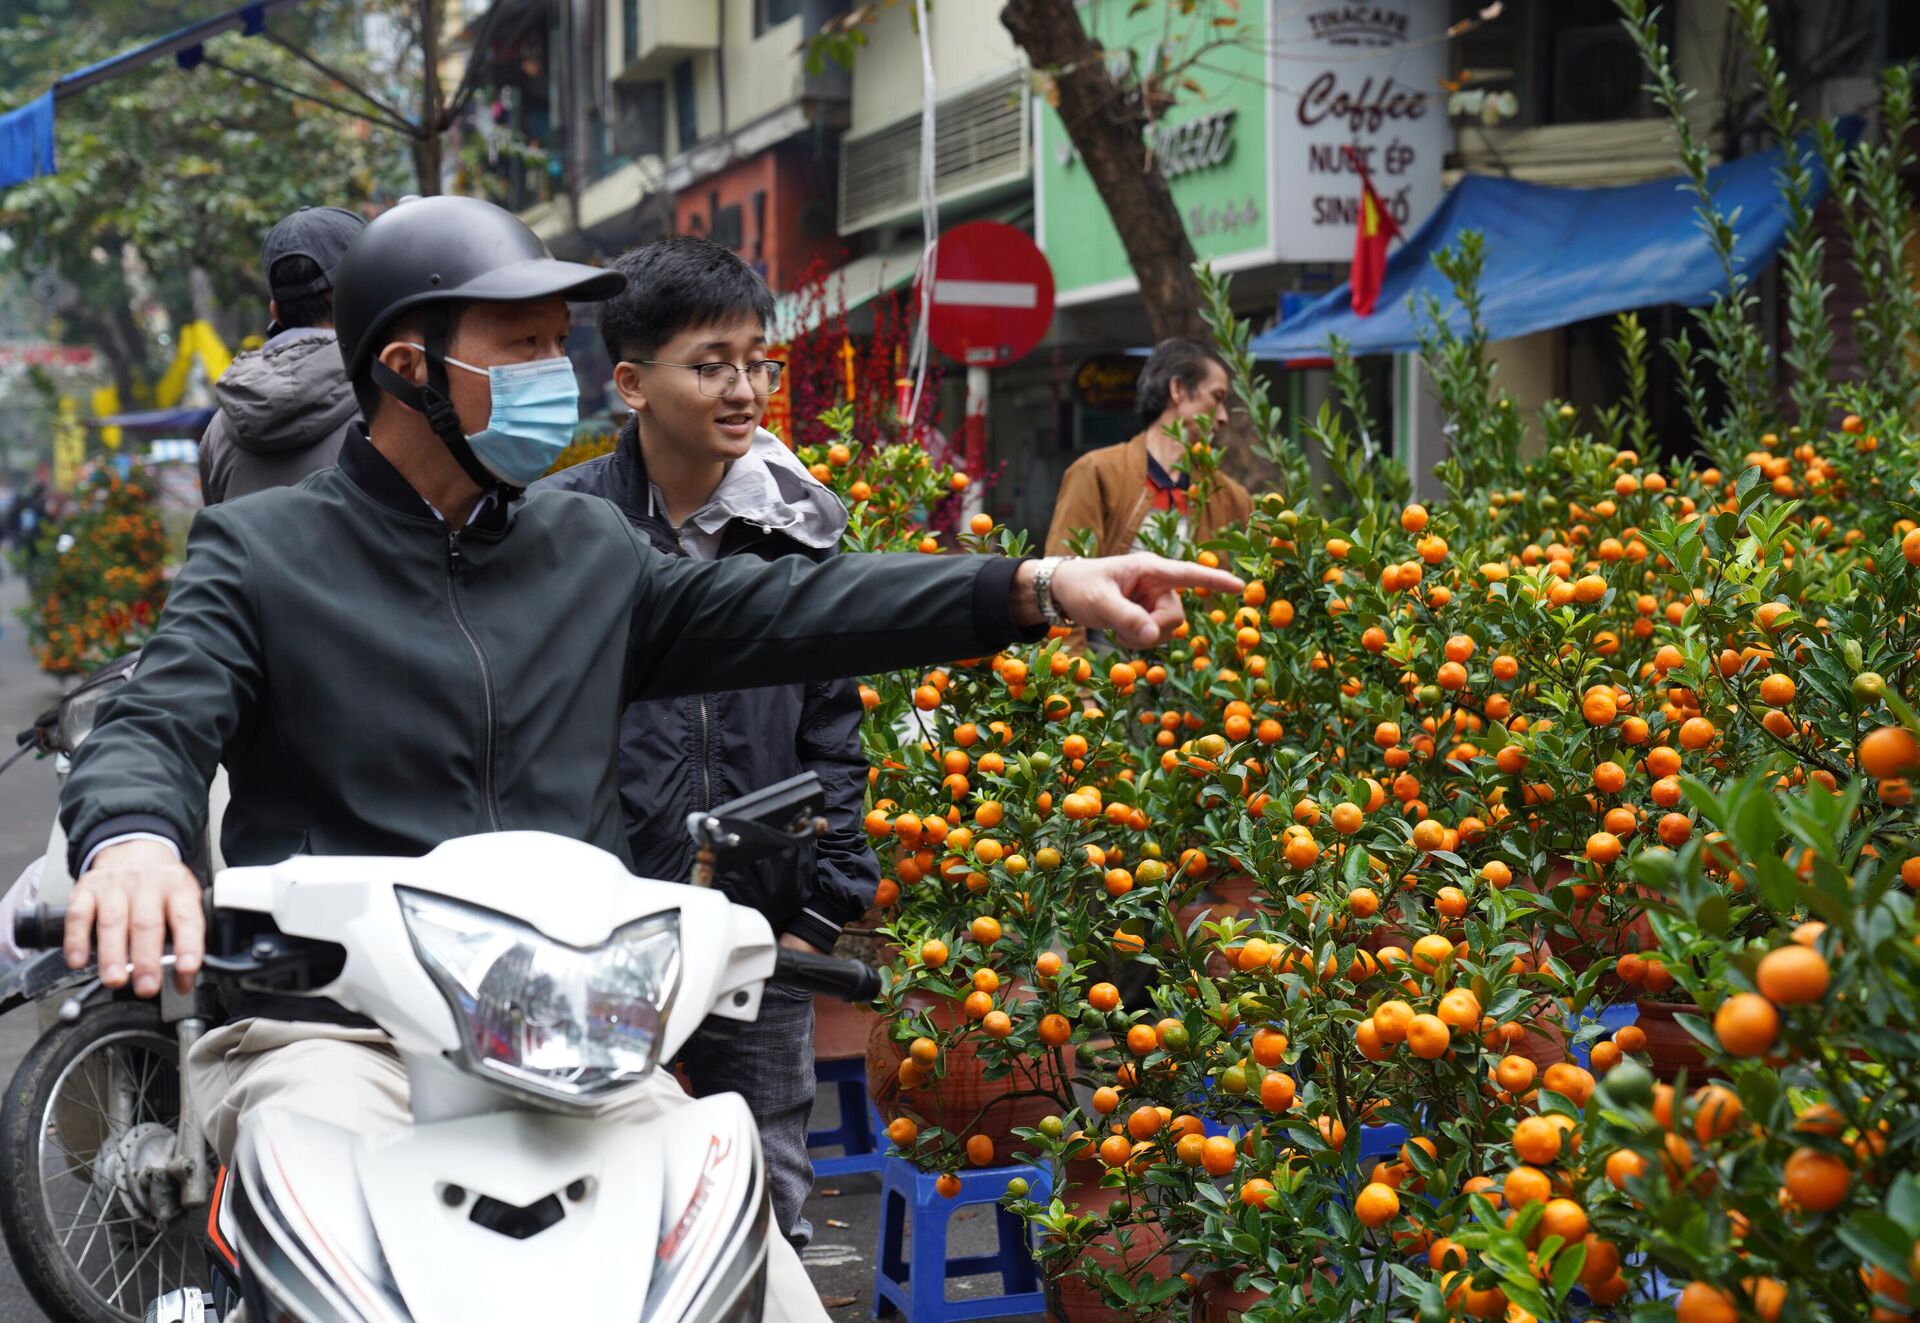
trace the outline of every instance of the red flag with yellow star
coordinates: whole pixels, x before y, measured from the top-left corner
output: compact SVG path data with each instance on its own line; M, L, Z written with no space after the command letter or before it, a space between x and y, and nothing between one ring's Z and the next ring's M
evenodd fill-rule
M1374 310L1384 278L1389 241L1400 234L1400 230L1372 185L1363 162L1349 149L1348 156L1361 180L1361 194L1350 280L1351 306L1357 316L1369 316Z

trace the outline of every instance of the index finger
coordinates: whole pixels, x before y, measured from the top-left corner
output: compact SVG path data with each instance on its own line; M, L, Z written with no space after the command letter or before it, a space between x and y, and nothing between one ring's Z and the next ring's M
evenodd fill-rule
M1226 593L1240 593L1245 587L1244 581L1226 571L1191 563L1164 559L1148 572L1166 581L1171 587L1204 589Z

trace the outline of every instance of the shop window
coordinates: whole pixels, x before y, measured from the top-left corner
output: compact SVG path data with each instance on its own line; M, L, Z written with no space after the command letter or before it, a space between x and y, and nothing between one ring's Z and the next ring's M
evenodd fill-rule
M710 229L708 237L715 243L731 250L740 250L744 242L742 206L737 202L722 206L715 203L710 210Z
M619 83L614 85L615 117L613 129L614 150L622 156L635 157L664 154L666 145L665 85L659 81L635 84Z
M699 140L696 86L692 61L688 58L673 65L672 81L678 148L682 152L692 149Z
M1489 93L1512 92L1519 112L1503 121L1518 126L1606 122L1652 117L1657 112L1644 88L1645 76L1634 42L1622 24L1614 0L1557 0L1549 5L1509 4L1497 19L1477 23L1453 43L1452 63L1466 90ZM1672 47L1676 33L1670 6L1658 13L1656 20L1662 40ZM1481 5L1474 0L1453 0L1455 21L1475 20Z
M762 36L768 30L803 14L806 0L755 0L755 37Z
M1920 8L1911 4L1893 3L1888 5L1886 16L1886 51L1882 64L1900 64L1920 59Z

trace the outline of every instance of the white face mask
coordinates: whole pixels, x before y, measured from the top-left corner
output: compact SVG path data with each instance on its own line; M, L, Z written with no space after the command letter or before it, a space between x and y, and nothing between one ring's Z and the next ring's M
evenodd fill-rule
M512 485L524 487L546 473L571 441L579 421L578 386L570 359L559 357L481 368L446 356L445 363L488 378L492 405L487 428L466 438L476 457L494 474Z

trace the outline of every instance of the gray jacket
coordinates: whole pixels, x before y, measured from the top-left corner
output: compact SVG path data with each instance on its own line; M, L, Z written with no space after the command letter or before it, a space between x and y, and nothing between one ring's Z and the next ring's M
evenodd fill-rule
M360 416L333 331L319 328L302 328L277 335L264 348L238 356L214 388L219 408L201 441L199 460L203 500L208 506L270 488L293 485L309 474L333 466L348 429Z

